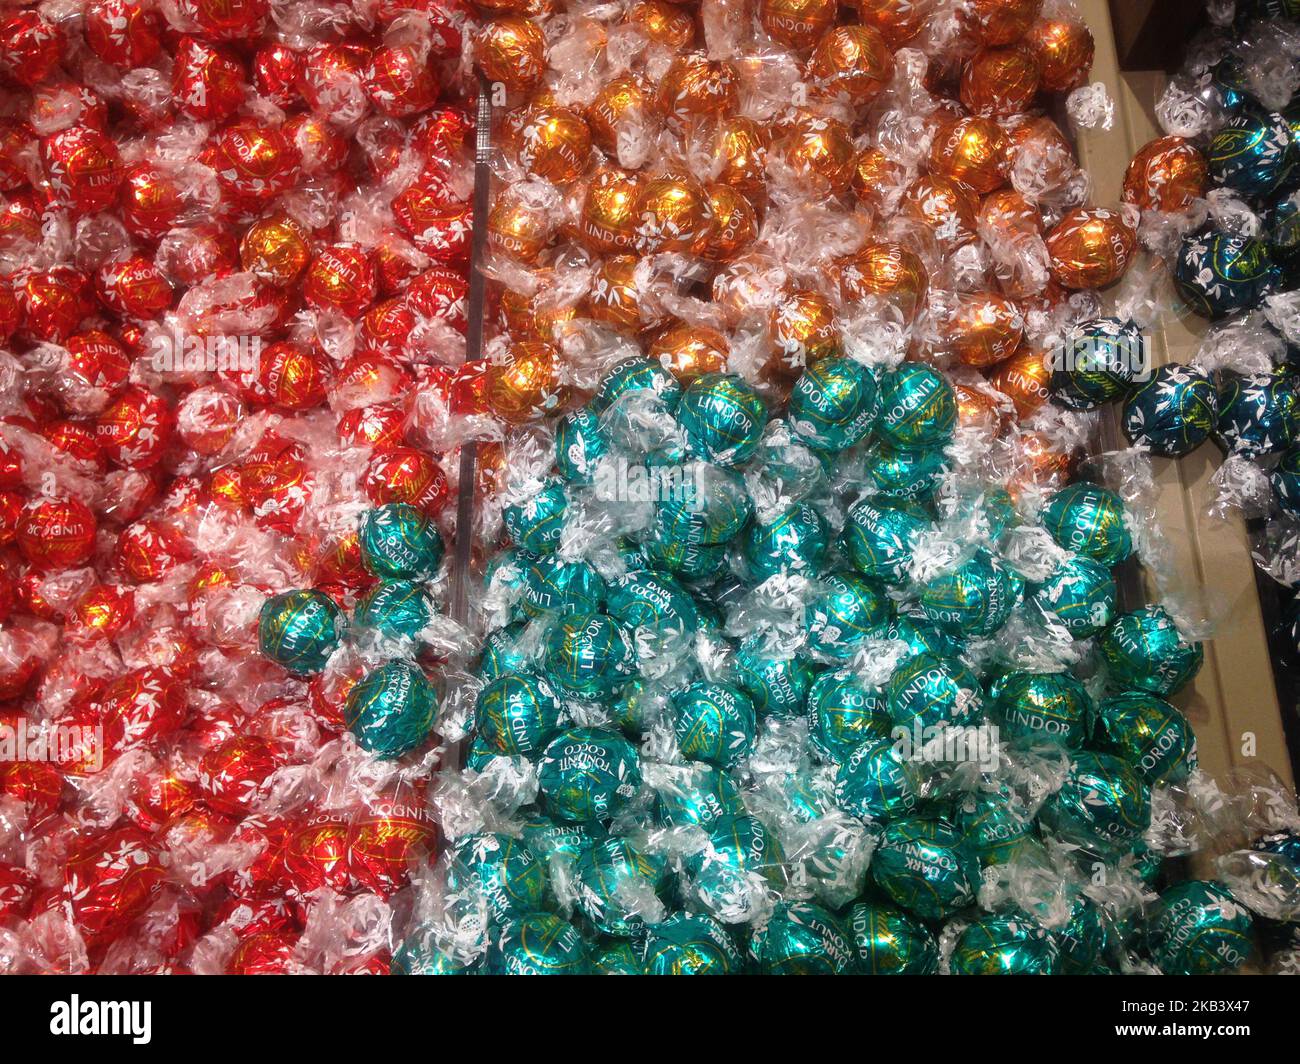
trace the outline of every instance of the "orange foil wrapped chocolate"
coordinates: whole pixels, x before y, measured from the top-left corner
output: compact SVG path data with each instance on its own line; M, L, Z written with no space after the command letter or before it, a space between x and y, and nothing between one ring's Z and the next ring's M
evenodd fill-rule
M1123 189L1123 199L1145 210L1176 212L1184 210L1196 199L1204 195L1207 183L1207 163L1204 155L1187 140L1176 136L1164 136L1151 141L1137 152L1126 171Z
M950 350L960 362L979 368L993 365L1007 358L1015 351L1023 336L1024 319L1016 303L1006 297L993 293L979 293L960 296L956 311L948 325L948 342Z
M546 41L541 28L530 19L512 15L490 20L484 24L475 41L474 56L476 66L489 82L502 85L510 93L527 93L539 84L545 72Z
M811 180L821 179L837 194L848 190L853 178L856 153L850 130L841 121L804 111L796 116L785 139L785 159L800 176Z
M311 256L309 235L298 222L286 215L275 215L255 222L245 233L240 244L240 259L244 270L252 273L261 281L280 287L286 287L294 283L306 268Z
M1136 232L1126 223L1120 211L1104 208L1077 208L1066 215L1046 236L1051 276L1067 289L1092 289L1104 287L1119 278L1128 268L1136 251Z
M1009 358L999 364L990 372L988 379L997 390L1011 399L1019 418L1025 419L1029 417L1050 398L1050 385L1051 372L1047 364L1046 352L1029 344L1022 344Z
M860 201L878 210L884 206L886 192L891 188L898 188L906 180L907 170L903 165L885 155L879 148L869 147L862 150L855 159L852 186Z
M645 119L648 115L651 98L639 79L632 75L624 75L608 82L599 90L587 109L586 118L594 142L607 152L617 152L619 131Z
M1026 36L1025 43L1034 53L1038 62L1041 89L1051 92L1068 92L1084 84L1091 70L1095 48L1094 40L1086 25L1080 19L1041 19L1033 25Z
M903 209L926 224L932 231L941 247L949 251L973 241L976 235L976 200L968 189L953 179L942 175L937 174L920 176L908 187L903 198Z
M766 367L777 376L793 379L801 375L805 368L825 358L838 356L842 350L842 338L837 325L834 306L824 295L811 289L794 289L782 293L769 312L768 333L772 347L772 355Z
M752 204L744 193L726 184L715 183L708 186L709 203L714 217L714 224L706 238L695 249L700 256L712 262L726 262L736 257L756 239L759 228L758 217Z
M749 194L763 190L766 182L765 172L771 137L768 127L750 118L735 115L724 118L719 125L714 146L714 156L721 164L716 179Z
M549 242L554 226L550 211L507 187L501 194L489 213L487 224L487 245L494 253L528 264L534 263Z
M800 50L811 48L834 23L838 7L838 0L759 0L759 21L763 29L773 39L792 48Z
M1043 0L972 0L969 10L975 34L985 45L996 46L1011 44L1021 39L1035 22L1043 5Z
M888 85L893 76L893 55L881 34L867 25L839 26L826 33L816 45L807 64L806 75L816 94L826 97L845 96L855 104L866 104Z
M696 32L695 21L689 12L677 5L661 0L636 0L628 10L625 20L627 24L637 27L651 41L675 52L682 52L693 44Z
M690 252L708 238L715 223L707 192L699 182L690 177L669 175L648 180L643 186L635 205L636 226L634 248L641 252Z
M580 241L594 250L602 252L631 250L636 241L637 209L639 196L646 182L637 172L605 166L594 175L587 188L578 225Z
M486 377L485 394L489 408L508 423L518 425L537 420L558 407L563 393L559 372L559 351L549 344L537 341L520 341L512 344L502 358L489 363Z
M1003 117L1023 112L1030 107L1038 90L1040 82L1039 64L1034 52L1027 47L988 48L976 54L967 65L960 82L960 100L974 115Z
M898 49L915 38L924 25L931 6L930 0L857 0L856 5L859 21L879 32L891 48Z
M705 374L725 372L730 351L727 339L716 330L704 326L679 323L663 332L650 346L648 357L664 366L683 384Z
M582 175L590 163L592 147L590 130L582 116L570 109L550 105L532 106L518 133L518 160L528 172L558 185L571 183Z
M1007 135L991 118L970 117L943 122L938 129L931 145L930 164L932 172L942 174L966 184L980 194L991 192L1006 184L1009 142Z
M914 319L926 297L928 289L928 274L920 258L901 244L894 242L875 242L867 245L851 256L836 263L836 270L843 298L849 301L859 301L872 297L882 298L899 310L906 322Z
M666 118L679 123L686 122L693 118L717 117L735 112L739 104L739 73L733 64L725 61L710 60L701 53L693 53L674 60L661 83L658 96L659 109Z
M639 259L632 255L615 255L602 260L596 267L583 309L586 315L623 332L636 332L649 325L642 318L643 301L636 275Z

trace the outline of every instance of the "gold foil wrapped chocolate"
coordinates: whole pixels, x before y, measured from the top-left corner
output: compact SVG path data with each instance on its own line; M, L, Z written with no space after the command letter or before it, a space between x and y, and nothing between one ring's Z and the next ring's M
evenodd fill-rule
M1026 111L1032 103L1040 85L1040 72L1037 57L1029 47L1017 46L984 49L972 57L963 74L960 86L960 100L974 115L1004 117Z
M714 221L708 193L697 180L683 175L667 175L649 180L642 187L635 206L636 225L634 248L643 253L666 252L690 252L709 237Z
M996 366L989 374L988 379L997 390L1010 398L1020 419L1027 419L1050 398L1049 386L1051 374L1043 349L1023 343L1010 357Z
M633 75L625 75L612 79L600 89L587 109L586 118L594 142L608 153L617 153L619 129L648 117L648 108L651 100L640 80Z
M1125 174L1122 199L1143 209L1164 212L1184 211L1195 199L1204 196L1207 183L1207 164L1205 156L1186 139L1176 136L1164 136L1156 139L1143 146L1134 157Z
M694 118L714 118L736 112L739 104L740 74L732 63L720 60L711 60L701 53L692 53L675 59L664 77L658 93L658 109L667 119L682 124Z
M625 17L626 23L636 27L650 40L674 52L680 52L692 47L696 34L695 21L691 14L680 7L665 0L636 0L629 9Z
M1094 40L1086 25L1081 20L1070 18L1040 19L1032 26L1024 41L1033 51L1039 64L1041 89L1051 92L1069 92L1086 81L1091 69L1095 48Z
M261 281L280 287L287 287L301 276L311 258L310 236L298 222L286 215L274 215L253 223L245 233L240 244L240 259L244 270L252 273Z
M743 192L726 184L715 183L708 186L709 204L714 217L714 223L705 239L694 249L699 256L712 262L725 262L734 258L750 245L758 235L759 223L754 207Z

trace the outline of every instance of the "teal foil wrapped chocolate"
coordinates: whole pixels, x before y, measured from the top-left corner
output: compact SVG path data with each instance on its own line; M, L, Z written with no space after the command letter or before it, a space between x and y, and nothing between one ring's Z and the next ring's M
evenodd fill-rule
M545 864L523 840L499 833L474 833L457 839L448 864L448 890L454 894L464 892L484 901L493 919L502 923L546 908L548 893L548 879Z
M853 572L844 571L831 574L824 579L822 592L805 608L804 621L809 652L834 659L848 659L866 639L883 637L882 628L893 619L893 604L880 586Z
M1059 948L1048 931L1024 914L1012 912L985 914L964 928L956 941L950 961L952 974L963 975L1055 975L1059 965Z
M550 914L535 913L509 922L491 939L486 959L487 973L495 975L585 975L591 972L591 961L587 948L578 931L570 923Z
M809 574L817 571L829 546L829 530L820 513L811 504L801 503L786 510L769 522L756 521L751 524L745 540L745 559L752 580L757 583L782 572Z
M1139 691L1120 694L1104 699L1098 707L1099 743L1131 764L1150 785L1182 782L1197 765L1196 738L1190 723L1178 709L1154 694Z
M890 503L868 498L857 502L850 510L843 534L845 549L854 567L867 576L892 584L904 583L916 538L933 524L922 509L910 503Z
M480 693L477 701L475 723L478 736L497 754L507 756L534 756L542 749L559 728L563 707L559 696L545 677L529 671L517 671L504 674L486 685Z
M811 742L815 750L827 760L841 764L861 745L869 741L889 738L892 725L882 691L865 687L860 679L850 671L828 671L819 675L810 688L807 701Z
M361 748L382 758L394 758L421 745L430 733L437 704L435 691L419 667L404 661L393 661L369 672L349 691L344 712L345 724Z
M1107 668L1107 683L1112 690L1142 690L1167 698L1179 691L1197 675L1203 662L1204 654L1201 643L1186 641L1165 609L1156 604L1121 615L1098 638L1098 648Z
M677 743L683 757L692 761L704 761L724 768L734 766L751 753L756 737L756 716L752 700L742 691L728 684L706 681L698 681L672 697Z
M861 901L850 908L846 922L857 955L859 971L869 975L932 975L938 972L939 951L934 935L920 920L897 908Z
M380 578L404 578L427 579L437 572L444 554L444 544L438 528L425 513L405 503L390 503L369 511L361 519L359 541L363 563L369 572Z
M644 972L648 975L729 975L742 973L747 963L730 932L709 915L679 912L648 929L644 953Z
M884 442L897 448L912 449L942 446L951 439L956 426L957 408L956 397L951 385L942 373L921 363L905 362L885 374L880 383L879 408L875 429Z
M916 763L904 757L893 739L871 740L860 746L840 765L836 775L835 800L839 807L854 816L874 820L904 816L914 812L920 801L923 789L923 780Z
M331 598L320 590L307 589L290 591L267 599L260 611L258 625L259 651L270 660L296 675L309 675L321 671L339 643L343 628L342 614Z
M959 660L926 652L910 658L895 669L885 689L887 707L890 718L896 727L922 730L948 724L967 725L978 723L983 716L984 702L979 679L971 669Z
M1108 489L1092 483L1081 481L1060 489L1049 499L1042 516L1042 524L1059 546L1091 558L1107 566L1113 566L1127 559L1132 551L1132 540L1126 524L1124 504L1118 495Z
M1049 623L1063 627L1077 640L1095 635L1113 622L1117 611L1117 586L1110 568L1086 556L1074 555L1065 560L1049 577L1030 591L1028 601Z
M756 633L742 643L735 656L735 669L737 682L752 698L757 712L762 716L769 715L784 719L798 717L805 712L807 695L815 674L813 666L800 655L790 656L781 651L772 649L762 633Z
M397 579L382 581L369 591L358 603L354 611L353 619L356 626L373 629L381 635L389 638L398 637L413 640L429 625L436 613L436 607L424 585L417 581Z
M941 921L974 903L978 881L978 865L954 827L947 820L914 818L888 822L873 855L869 871L874 884L897 904L912 914L929 921Z
M1249 911L1234 898L1224 885L1216 881L1187 880L1167 888L1162 894L1147 929L1147 944L1152 959L1162 972L1171 975L1201 975L1222 974L1236 970L1248 959L1254 947L1253 923Z
M752 456L759 444L767 417L767 406L750 385L740 377L711 372L696 378L685 390L677 410L677 417L692 452L708 461L724 466L738 466Z
M608 438L601 426L599 417L589 408L581 408L563 415L557 424L555 438L556 466L560 476L567 482L577 484L591 484L595 475L598 462L609 453L610 446Z
M564 558L557 553L549 553L529 562L525 568L521 601L525 613L532 617L554 614L562 615L597 612L605 602L607 591L606 582L589 562Z
M573 874L578 907L600 932L617 937L632 937L644 928L647 912L656 913L662 902L657 896L665 891L668 878L665 860L647 855L622 838L609 838L596 843L584 851L576 861Z
M552 481L525 500L503 506L502 521L514 544L533 555L543 555L555 550L564 522L568 501L565 487L559 481Z
M1125 761L1117 757L1085 751L1075 751L1072 756L1069 774L1060 789L1047 800L1040 813L1040 822L1064 840L1105 854L1120 855L1141 840L1150 823L1151 813L1149 790L1139 773Z
M1179 295L1195 313L1214 321L1254 307L1280 284L1281 272L1273 261L1266 244L1259 239L1225 231L1209 229L1185 236L1174 264L1174 280Z
M610 617L596 612L560 617L545 638L543 663L547 676L563 691L576 697L597 700L611 697L636 674L637 664L636 648L628 630Z
M559 820L584 823L608 820L618 814L633 797L641 785L641 775L636 748L621 735L595 728L574 728L562 732L547 745L538 763L539 788L546 808L551 815Z
M857 953L846 928L835 915L821 906L810 902L783 903L777 905L769 920L755 931L750 940L750 953L760 974L783 975L830 975L857 974Z
M1082 683L1067 673L1039 674L1014 671L1000 683L990 712L1005 739L1056 744L1070 748L1079 748L1090 735L1094 717L1092 700Z
M859 442L870 433L876 414L877 392L875 380L862 364L850 358L826 358L807 368L793 386L786 419L792 432L810 446L823 451L841 451Z
M1003 626L1022 597L1024 586L1023 579L986 550L980 549L974 556L955 568L934 578L925 585L920 596L920 608L928 620L952 634L970 637L991 635Z

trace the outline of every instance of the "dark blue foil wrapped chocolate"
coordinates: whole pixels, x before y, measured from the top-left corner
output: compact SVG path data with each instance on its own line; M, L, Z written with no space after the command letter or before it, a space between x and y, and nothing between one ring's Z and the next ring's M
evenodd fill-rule
M1152 372L1148 380L1137 388L1125 403L1122 423L1124 432L1130 443L1148 447L1155 455L1175 457L1187 454L1203 443L1215 428L1218 418L1218 390L1210 375L1199 368L1169 363Z
M1252 104L1247 104L1224 126L1213 135L1207 153L1210 183L1228 188L1248 199L1259 200L1277 189L1287 177L1295 162L1295 147L1291 128L1283 117Z
M1205 229L1184 238L1174 269L1174 278L1179 293L1197 314L1212 319L1220 319L1253 307L1266 295L1279 287L1281 273L1263 242L1257 239L1221 230Z

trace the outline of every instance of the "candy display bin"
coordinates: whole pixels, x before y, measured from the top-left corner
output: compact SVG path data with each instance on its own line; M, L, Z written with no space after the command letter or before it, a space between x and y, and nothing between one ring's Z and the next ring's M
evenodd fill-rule
M1154 459L1158 498L1152 501L1180 572L1186 575L1183 591L1213 619L1214 638L1205 644L1205 664L1196 680L1175 700L1196 727L1200 763L1207 773L1222 781L1229 773L1268 770L1291 787L1294 778L1282 713L1295 711L1288 691L1280 697L1270 655L1267 619L1276 611L1276 591L1265 579L1258 588L1248 529L1239 517L1223 520L1207 516L1211 480L1222 454L1210 443L1181 459ZM1100 204L1118 204L1125 170L1137 149L1161 134L1153 110L1168 77L1163 70L1120 70L1111 13L1106 0L1081 0L1080 5L1096 40L1096 58L1091 80L1102 82L1115 106L1113 128L1081 131L1078 138L1079 159L1092 175L1094 200ZM1161 287L1163 311L1148 337L1153 365L1189 360L1198 350L1206 321L1189 313L1179 314L1169 285ZM1124 446L1115 420L1103 428L1102 447ZM1145 590L1136 576L1124 592L1141 599ZM1198 860L1196 870L1209 873L1209 857ZM1115 6L1128 9L1126 0ZM1158 11L1158 5L1140 5Z

